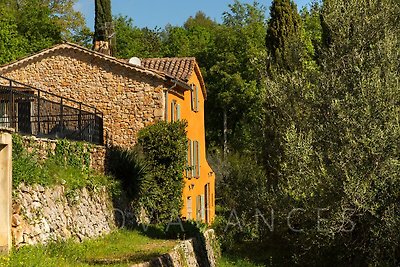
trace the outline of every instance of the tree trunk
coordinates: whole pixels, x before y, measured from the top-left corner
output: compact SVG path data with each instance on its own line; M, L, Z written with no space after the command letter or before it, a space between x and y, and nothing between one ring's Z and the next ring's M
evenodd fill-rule
M223 112L223 139L224 137L223 144L223 153L224 159L226 159L228 151L227 132L228 131L227 126L227 113L226 108Z

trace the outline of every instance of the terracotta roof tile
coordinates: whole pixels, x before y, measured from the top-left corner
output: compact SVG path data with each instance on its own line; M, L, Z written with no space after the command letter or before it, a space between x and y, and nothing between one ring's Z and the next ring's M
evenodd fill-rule
M157 71L162 72L184 82L188 82L190 78L194 71L196 63L196 59L193 57L184 57L180 58L149 58L141 59L141 66L145 68Z

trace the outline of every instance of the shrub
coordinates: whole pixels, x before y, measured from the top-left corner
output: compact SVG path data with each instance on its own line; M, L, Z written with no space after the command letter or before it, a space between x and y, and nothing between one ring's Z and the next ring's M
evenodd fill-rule
M149 175L144 176L140 184L140 202L146 210L151 222L156 223L168 222L172 219L179 217L180 211L183 205L182 196L184 184L183 175L185 167L187 149L186 126L186 122L181 121L172 123L164 122L159 122L143 129L139 132L138 141L148 165L148 169Z
M148 164L138 146L130 150L116 147L110 150L108 158L109 158L108 171L120 181L124 192L127 194L128 199L133 200L138 200L140 191L139 188L141 183L149 173L149 168Z

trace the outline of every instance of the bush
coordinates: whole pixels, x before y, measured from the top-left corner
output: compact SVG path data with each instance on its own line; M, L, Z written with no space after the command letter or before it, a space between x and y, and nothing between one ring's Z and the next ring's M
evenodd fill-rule
M165 223L179 217L183 203L182 196L184 184L183 176L185 168L187 148L186 127L188 123L181 121L172 123L164 122L159 122L143 129L139 132L138 143L148 164L149 175L145 176L140 185L140 202L146 210L149 218L152 223Z
M132 211L136 214L141 212L141 206L146 212L146 216L152 224L156 224L167 223L178 218L182 207L182 196L184 184L183 175L186 162L187 145L186 130L186 122L159 122L140 130L138 138L138 143L134 148L130 149L115 148L110 151L109 156L109 169L110 173L120 180L126 200L130 206L135 206L140 208Z
M110 150L108 158L109 158L108 171L120 181L124 192L126 193L126 197L131 201L136 201L139 199L139 195L141 183L149 174L149 165L144 157L143 153L137 145L135 148L131 149L113 148Z

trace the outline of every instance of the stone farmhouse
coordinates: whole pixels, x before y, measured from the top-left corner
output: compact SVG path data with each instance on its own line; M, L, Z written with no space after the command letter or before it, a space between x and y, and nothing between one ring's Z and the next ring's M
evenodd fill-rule
M195 58L164 58L123 60L99 53L71 43L63 43L12 63L0 67L0 76L7 78L10 82L0 82L0 126L5 123L23 133L37 135L45 131L48 137L54 131L54 137L64 137L60 132L68 133L72 128L79 129L78 134L83 135L96 130L96 139L89 140L107 147L114 146L129 148L136 143L138 131L144 127L161 120L172 121L185 119L188 123L187 131L188 145L188 166L192 167L185 175L185 186L183 194L184 206L181 212L182 217L211 223L215 215L215 176L206 159L204 115L204 102L207 97L205 85L198 65ZM52 104L61 102L61 114L56 119L48 117L48 121L57 120L50 129L45 129L39 115L45 112L43 106L45 102L31 100L39 96L46 99L47 110L60 108ZM18 101L2 94L8 86L20 94ZM78 122L68 121L68 114L73 113L79 118ZM3 104L9 101L16 101L11 109ZM12 118L17 118L18 123L10 124ZM14 80L22 83L15 86ZM38 88L42 91L36 91L31 88Z

